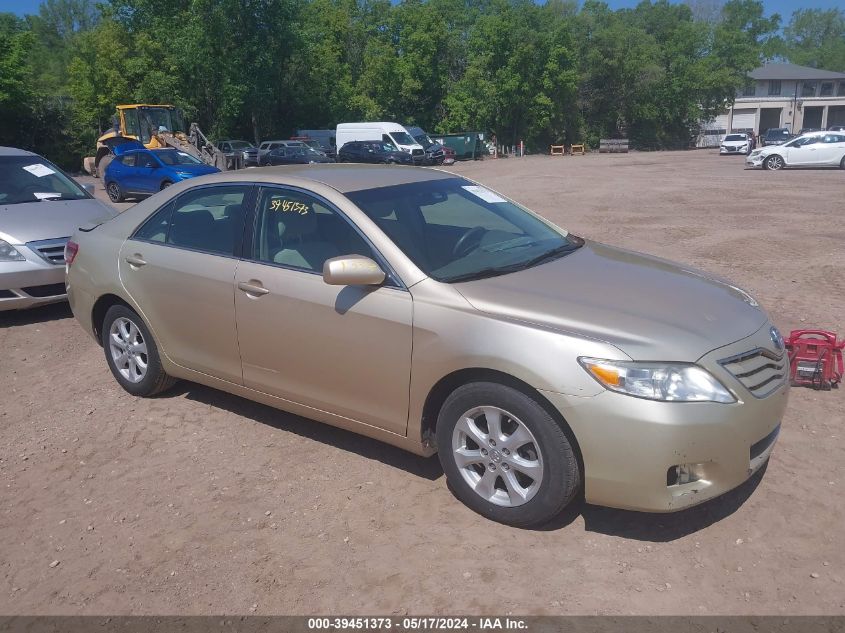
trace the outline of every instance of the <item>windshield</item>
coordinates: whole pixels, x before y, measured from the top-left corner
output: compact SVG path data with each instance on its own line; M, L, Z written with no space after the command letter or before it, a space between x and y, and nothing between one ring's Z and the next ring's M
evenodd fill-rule
M166 165L198 165L203 164L201 161L185 152L170 150L156 152L156 155L159 160Z
M431 140L429 136L423 133L414 137L414 138L424 149L428 149L430 146L434 145L433 141Z
M521 270L570 253L582 244L580 239L555 230L518 206L487 189L459 177L399 185L348 193L348 197L370 217L387 236L391 238L422 271L438 281L455 282L493 276Z
M745 135L737 134L733 134L725 137L725 141L742 141L746 140L746 139Z
M180 132L186 132L183 118L179 109L159 108L151 108L146 107L137 109L141 120L141 131L140 136L143 143L149 143L153 134L156 134L163 130L171 133ZM126 110L124 116L126 117L131 110Z
M88 198L88 194L79 185L64 174L58 167L47 161L35 156L0 156L0 206L28 202L58 200L76 200Z
M786 136L788 136L788 131L784 129L772 129L767 132L767 137Z
M244 141L230 141L229 143L230 147L234 150L241 150L255 147L251 143Z
M399 132L395 131L390 133L390 135L394 141L399 145L415 145L416 141L408 134L405 132Z

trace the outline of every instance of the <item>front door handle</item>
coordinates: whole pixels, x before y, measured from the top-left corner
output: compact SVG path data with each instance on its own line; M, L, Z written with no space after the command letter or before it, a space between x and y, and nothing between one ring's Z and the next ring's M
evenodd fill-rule
M125 257L125 261L133 267L140 267L146 265L147 263L142 257L141 255L136 253L136 254Z
M268 294L270 291L262 286L257 280L252 280L249 282L238 282L237 288L249 295L260 296Z

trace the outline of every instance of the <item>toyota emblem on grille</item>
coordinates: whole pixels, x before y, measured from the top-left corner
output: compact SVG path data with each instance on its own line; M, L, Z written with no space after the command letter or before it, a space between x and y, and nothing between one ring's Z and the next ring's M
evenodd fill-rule
M774 346L777 351L783 351L785 346L784 341L782 336L777 328L773 326L770 329L770 336Z

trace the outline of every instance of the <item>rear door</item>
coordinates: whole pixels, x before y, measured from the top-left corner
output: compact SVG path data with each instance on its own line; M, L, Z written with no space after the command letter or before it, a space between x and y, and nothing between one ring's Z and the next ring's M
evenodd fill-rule
M252 184L221 184L190 189L158 211L124 243L119 256L120 278L126 290L138 306L154 334L163 353L179 365L238 384L243 382L234 316L234 278L243 232L244 212L250 200Z
M822 138L821 146L819 151L821 160L820 162L827 165L839 165L845 155L845 134L833 133L827 133Z

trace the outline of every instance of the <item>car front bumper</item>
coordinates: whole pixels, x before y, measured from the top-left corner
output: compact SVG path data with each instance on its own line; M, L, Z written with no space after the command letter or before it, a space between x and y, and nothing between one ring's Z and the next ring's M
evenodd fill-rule
M748 150L746 146L738 147L730 147L721 146L720 149L720 155L740 155L747 154Z
M753 168L762 168L766 156L760 155L753 155L753 154L746 157L745 163L746 167Z
M17 310L66 300L65 273L65 266L47 262L25 245L14 245L15 249L25 257L25 261L0 262L0 311Z
M699 361L736 395L738 401L733 404L706 402L677 403L652 401L607 391L592 397L575 397L543 392L569 424L578 443L583 459L586 501L598 505L648 512L672 512L696 505L732 490L747 480L766 463L775 445L786 406L789 387L785 376L768 396L758 399L720 365L717 361L761 346L763 334L758 331L755 340L746 339L710 353ZM691 465L700 478L690 483L670 483L669 475L677 465Z

